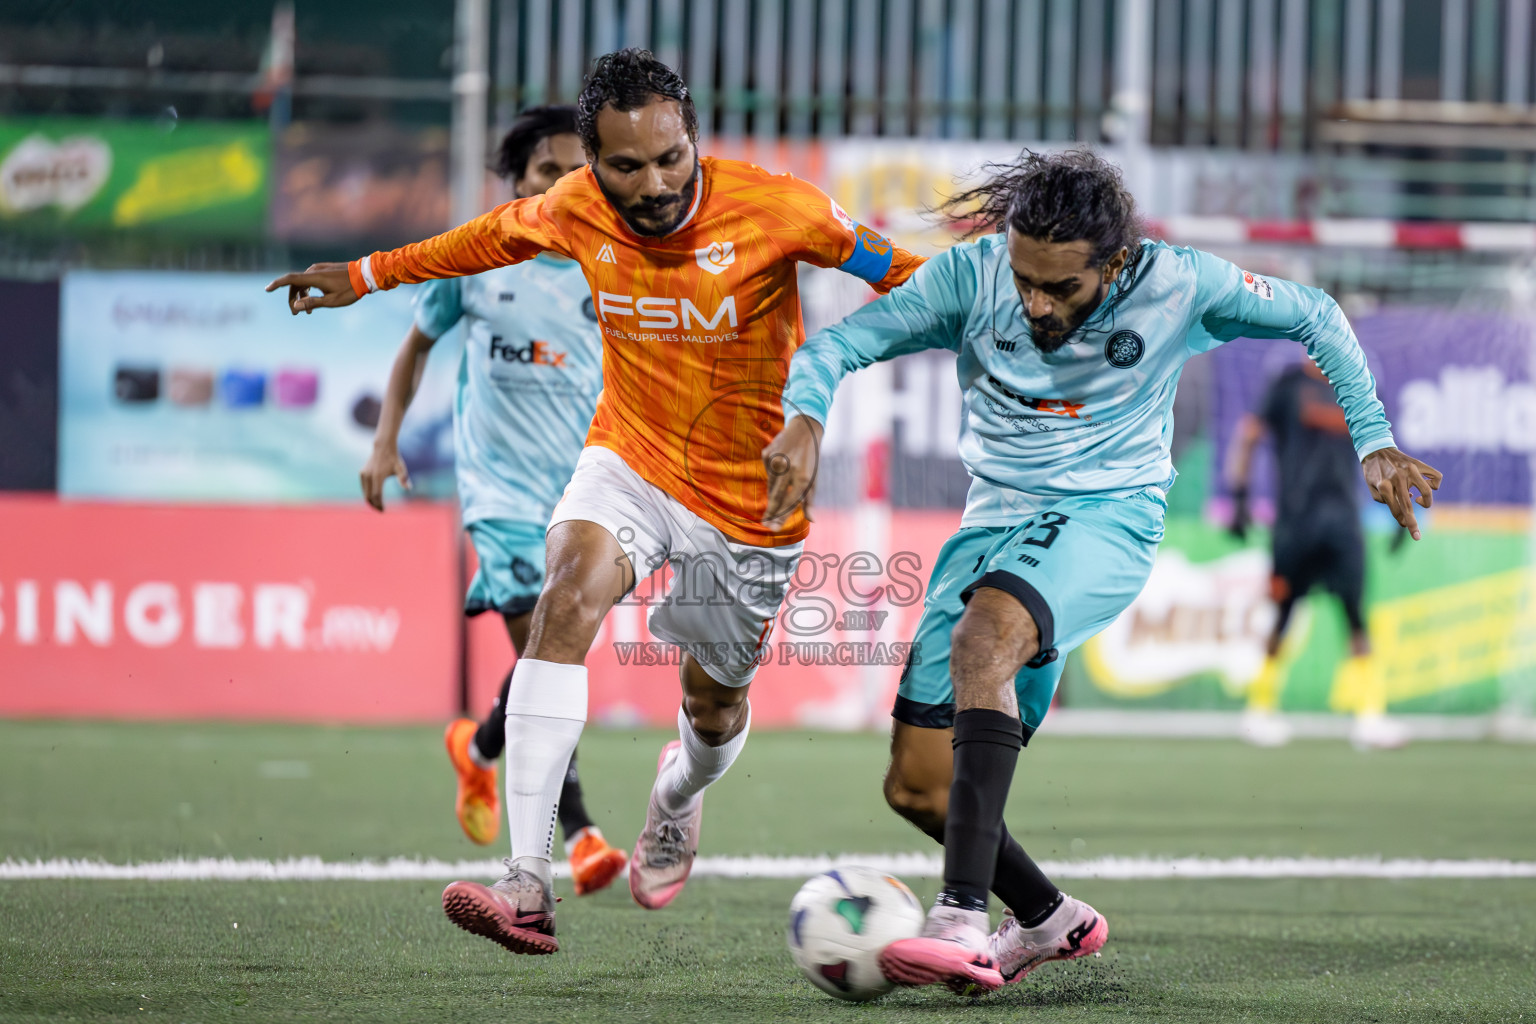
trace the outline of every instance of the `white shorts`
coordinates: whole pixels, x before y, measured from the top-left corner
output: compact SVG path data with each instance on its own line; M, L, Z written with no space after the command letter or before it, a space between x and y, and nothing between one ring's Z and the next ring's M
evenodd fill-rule
M651 633L691 654L711 677L727 686L746 686L769 651L768 638L803 549L803 543L766 548L733 541L659 488L637 475L616 452L590 445L584 449L549 525L575 520L597 523L612 535L633 564L641 598L648 594L647 577L664 563L671 563L672 577L663 598L650 620Z

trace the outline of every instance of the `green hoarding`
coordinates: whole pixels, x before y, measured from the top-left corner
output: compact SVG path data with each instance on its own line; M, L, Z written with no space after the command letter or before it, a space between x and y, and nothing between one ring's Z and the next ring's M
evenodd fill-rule
M270 171L269 134L265 123L119 121L65 118L0 118L0 230L94 234L125 232L147 232L226 238L260 237L265 230Z
M1391 710L1448 713L1487 713L1501 708L1536 709L1536 571L1530 514L1527 510L1462 507L1423 517L1425 539L1392 549L1389 532L1374 530L1368 535L1367 614L1370 637ZM1243 545L1195 516L1171 516L1151 579L1128 611L1070 658L1063 682L1063 701L1070 706L1175 709L1235 709L1243 706L1247 688L1257 675L1275 609L1269 594L1270 565L1266 540L1259 535ZM1316 592L1298 607L1281 654L1280 708L1286 711L1320 712L1352 710L1347 678L1339 669L1348 652L1348 631L1338 599Z

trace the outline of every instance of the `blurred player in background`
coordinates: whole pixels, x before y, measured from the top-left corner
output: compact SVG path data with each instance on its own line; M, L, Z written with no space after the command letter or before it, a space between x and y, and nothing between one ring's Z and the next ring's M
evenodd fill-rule
M382 511L384 483L394 475L409 489L408 470L397 449L400 427L434 342L463 321L467 329L454 406L455 469L464 520L477 554L478 568L465 600L466 615L499 612L519 658L525 650L532 613L544 580L546 526L581 452L601 388L601 340L585 279L575 261L547 252L520 265L497 268L475 276L426 282L417 292L415 320L394 362L375 437L374 450L360 476L367 503ZM512 676L509 671L494 707L481 724L465 717L449 724L444 738L458 777L457 816L466 834L476 843L491 844L499 832L500 813L495 763L505 747L507 693ZM546 106L525 110L501 143L495 169L519 198L542 195L561 177L585 165L573 106ZM578 895L606 888L623 869L626 854L608 844L586 811L573 752L560 796L559 818Z
M697 112L680 77L646 51L629 49L599 57L580 94L578 126L590 164L538 197L512 202L437 238L346 264L324 264L276 279L267 290L287 286L292 311L348 305L372 290L428 279L473 274L553 252L578 261L590 284L604 338L604 388L586 444L548 531L548 578L534 610L525 656L516 663L507 702L509 819L515 861L494 887L456 881L444 891L444 909L458 925L522 954L556 952L549 856L561 780L587 716L586 654L608 609L662 563L673 562L672 588L650 620L651 632L682 649L679 739L665 746L628 876L632 895L645 908L662 908L682 890L697 852L705 788L724 774L745 744L750 721L747 692L802 549L809 522L797 512L772 528L762 523L767 493L760 452L782 424L781 394L789 359L803 340L796 263L838 268L884 291L905 280L922 261L852 219L815 186L743 162L697 156Z
M1243 416L1228 451L1226 475L1234 497L1233 534L1244 540L1249 523L1248 488L1253 451L1266 435L1273 440L1277 470L1271 589L1278 611L1260 674L1250 685L1240 733L1246 741L1262 746L1280 746L1291 740L1291 727L1276 712L1282 680L1279 652L1295 603L1317 585L1341 599L1350 630L1350 657L1340 666L1329 702L1337 709L1355 712L1351 741L1360 749L1401 747L1409 739L1402 724L1386 717L1385 683L1373 661L1362 604L1365 578L1365 546L1358 505L1359 465L1345 417L1322 370L1309 359L1282 372L1269 386L1257 412Z
M1162 537L1167 491L1175 477L1169 448L1175 387L1185 360L1239 336L1301 340L1335 383L1366 480L1417 538L1409 485L1426 507L1441 475L1396 449L1361 348L1336 304L1320 291L1251 275L1208 253L1147 240L1119 170L1087 151L1031 155L953 202L1001 232L953 247L928 262L904 285L812 337L793 357L784 399L787 423L764 455L770 475L769 521L809 499L823 424L840 379L871 363L930 348L954 349L966 407L958 450L973 479L960 529L942 548L930 578L910 660L897 693L886 795L891 806L945 846L944 882L921 936L886 946L879 961L888 980L910 985L944 983L958 991L993 990L1047 961L1080 957L1102 948L1108 925L1092 907L1060 892L1008 832L1002 814L1021 748L1042 723L1062 672L1062 657L1114 620L1144 586ZM988 890L1007 907L1003 922L989 937Z

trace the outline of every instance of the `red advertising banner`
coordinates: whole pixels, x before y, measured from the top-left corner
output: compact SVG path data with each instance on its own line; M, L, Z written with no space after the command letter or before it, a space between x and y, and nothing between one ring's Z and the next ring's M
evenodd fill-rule
M937 549L958 527L960 510L893 510L871 501L855 509L818 509L806 552L769 640L768 658L753 681L751 699L755 726L856 728L886 724L895 692L921 609L922 598ZM674 724L681 695L674 648L657 640L648 629L649 615L664 592L661 576L644 583L607 615L586 661L589 671L589 722L596 725ZM514 656L500 617L488 614L473 619L469 632L470 714L486 713Z
M462 597L456 517L451 504L399 503L383 516L362 507L151 506L64 502L48 497L14 496L0 502L0 716L29 716L375 722L441 722L455 713L459 698ZM909 646L935 553L958 523L958 511L897 511L871 502L857 509L821 510L753 687L754 720L761 726L861 727L885 721ZM659 578L643 584L608 614L590 654L590 722L600 725L672 724L680 697L676 651L649 633L648 618L664 591ZM485 714L513 658L498 615L475 618L468 630L471 714Z
M453 711L458 699L459 600L454 510L446 505L405 505L382 516L362 507L316 506L297 508L150 506L63 502L42 497L5 497L0 502L0 715L142 718L229 718L374 722L442 719Z

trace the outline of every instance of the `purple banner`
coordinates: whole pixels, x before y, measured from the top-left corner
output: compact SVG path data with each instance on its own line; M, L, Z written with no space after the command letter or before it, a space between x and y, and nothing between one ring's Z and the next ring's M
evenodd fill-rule
M1531 323L1505 316L1430 308L1392 308L1352 321L1367 356L1399 446L1445 473L1438 501L1490 505L1528 505L1532 503L1532 463L1536 453L1536 392L1531 372L1536 345ZM1215 397L1215 479L1219 479L1240 415L1256 409L1269 382L1288 365L1305 357L1300 346L1284 342L1242 339L1218 349ZM1260 452L1252 474L1254 496L1266 498L1273 492L1274 468L1267 446Z

